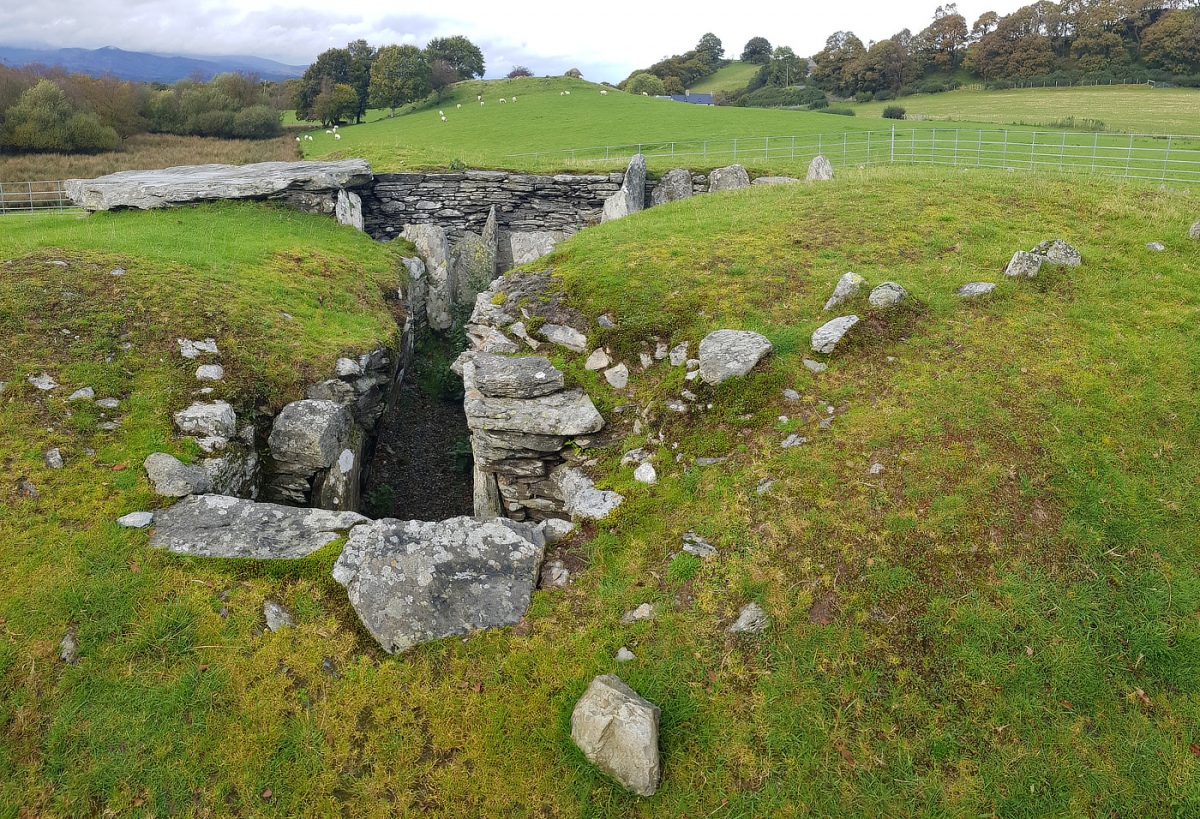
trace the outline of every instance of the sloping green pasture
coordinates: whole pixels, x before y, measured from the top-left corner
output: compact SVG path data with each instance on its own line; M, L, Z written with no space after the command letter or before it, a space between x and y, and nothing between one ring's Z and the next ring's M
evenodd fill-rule
M115 528L115 516L154 504L139 463L153 449L192 455L171 439L168 413L192 400L192 367L177 357L174 338L216 336L231 377L220 396L279 404L347 349L384 335L395 266L390 249L317 219L247 206L0 222L1 442L6 477L0 499L0 816L267 816L1189 816L1200 812L1200 448L1200 252L1185 232L1197 215L1192 197L1131 183L977 170L871 169L841 173L832 183L747 189L674 203L579 233L548 260L575 306L618 323L591 335L632 368L631 389L617 395L575 355L553 357L599 404L616 436L593 472L628 498L610 521L586 527L565 549L574 580L567 590L538 592L522 625L384 656L362 633L328 572L338 544L306 561L283 565L192 560L148 551L145 533ZM569 741L569 712L591 677L613 671L663 709L664 786L652 800L631 797L589 765ZM698 341L717 327L758 329L776 351L746 377L709 389L660 361L643 374L636 358L647 345ZM903 284L911 298L897 314L873 313L862 299L847 306L864 320L819 376L800 363L834 282L847 270ZM1011 282L1001 272L1012 251L1058 235L1082 251L1084 266ZM95 410L62 400L83 383L123 399L119 431L102 433ZM734 638L723 630L751 599L773 617L767 634ZM262 633L262 599L281 599L297 613L296 629ZM650 445L660 483L637 485L620 454ZM687 530L709 538L720 554L704 562L680 551ZM965 303L953 290L972 279L998 282L992 297ZM81 663L62 665L57 645L69 625L78 633ZM646 601L659 607L655 620L620 626L620 614ZM48 397L24 382L45 368L64 386ZM685 416L662 409L686 387L698 395ZM44 468L41 451L57 444L68 460L61 473ZM808 438L797 448L779 446L789 433ZM621 645L638 659L615 664ZM729 459L700 468L696 456Z
M694 93L712 93L718 91L731 92L747 86L762 67L758 64L738 61L734 61L713 74L698 81L691 86L689 90Z

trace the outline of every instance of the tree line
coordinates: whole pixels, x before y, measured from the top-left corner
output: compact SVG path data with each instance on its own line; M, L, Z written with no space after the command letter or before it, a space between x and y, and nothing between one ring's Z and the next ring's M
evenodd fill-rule
M196 77L169 85L119 80L111 76L98 78L81 73L66 73L62 68L33 64L18 68L0 65L0 149L9 152L96 152L114 150L124 137L147 132L232 138L263 139L281 134L282 89L277 83L262 82L254 74L226 73L205 82Z
M1142 81L1153 80L1200 87L1200 8L1192 6L1192 0L1062 0L1061 4L1042 0L1003 17L989 10L970 25L953 2L936 8L932 22L915 35L907 28L884 40L865 44L850 31L839 31L829 36L823 49L813 56L812 83L842 97L858 96L888 99L908 93L945 90L966 78L980 81L991 87L1005 87L1033 80L1075 82Z
M360 39L350 43L344 48L334 48L321 53L300 79L287 81L285 85L298 119L320 122L329 125L350 119L360 122L368 107L389 109L393 117L397 108L423 100L432 93L440 97L444 90L459 80L484 76L485 65L482 51L463 35L431 39L424 49L411 45L387 45L377 48Z

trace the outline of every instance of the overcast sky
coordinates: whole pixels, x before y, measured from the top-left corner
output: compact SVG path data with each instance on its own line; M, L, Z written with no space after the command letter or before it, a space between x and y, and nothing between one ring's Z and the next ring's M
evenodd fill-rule
M747 1L736 3L697 0L685 5L630 0L567 3L544 0L461 0L444 4L403 0L287 0L188 0L0 0L0 45L96 48L112 45L126 50L191 55L253 55L306 66L322 51L362 37L374 46L403 42L423 46L431 37L464 34L484 50L488 77L504 76L514 64L525 65L536 74L558 74L577 66L589 80L618 82L636 68L692 48L707 30L722 39L728 57L737 57L748 38L763 35L774 45L790 45L799 55L810 55L821 49L827 36L837 30L853 30L864 42L886 38L905 27L917 32L932 20L936 0L853 0L841 3ZM984 11L1011 12L1025 2L972 0L958 4L969 25Z

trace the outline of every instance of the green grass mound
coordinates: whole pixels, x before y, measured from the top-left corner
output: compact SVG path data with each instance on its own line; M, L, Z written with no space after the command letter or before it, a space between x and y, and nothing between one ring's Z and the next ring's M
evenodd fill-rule
M691 86L689 90L694 93L713 93L717 91L732 92L747 86L761 68L760 64L734 61L713 74L698 81Z
M565 547L573 585L537 594L523 623L386 657L362 636L328 572L337 543L294 568L195 560L148 552L144 533L117 530L113 517L152 502L137 463L153 447L171 446L167 412L189 399L194 382L172 348L176 335L216 335L235 386L256 365L281 402L311 370L324 373L339 348L379 337L394 269L388 249L328 223L249 206L4 224L0 429L8 482L0 519L0 727L1 815L187 815L696 816L1189 815L1199 809L1200 558L1196 555L1200 424L1197 253L1184 237L1195 216L1188 196L1112 182L976 172L843 172L831 183L752 189L679 201L577 234L548 259L575 307L618 324L592 336L632 367L631 389L617 395L575 355L553 357L599 403L617 437L612 447L591 452L601 484L628 497L612 519L586 528ZM590 766L569 739L570 710L592 677L612 671L662 709L663 788L650 800L630 796ZM776 351L747 376L713 388L684 380L684 368L636 366L644 342L693 343L718 327L760 330ZM911 299L897 314L874 314L859 300L860 330L817 377L800 363L833 283L847 270L904 285ZM45 367L66 387L85 381L126 398L126 423L108 439L93 431L86 413L32 391L23 377ZM1084 266L1011 282L1001 273L1012 251L1059 235L1083 252ZM773 619L765 635L733 637L724 631L747 601L758 601ZM285 601L298 616L296 629L262 634L263 597ZM636 484L621 452L650 445L660 483ZM79 634L81 664L64 667L55 656L67 625ZM717 556L702 561L680 551L689 530L717 545ZM953 290L975 279L999 283L992 297L965 303ZM67 469L53 474L41 465L42 448L66 440ZM698 395L686 416L661 410L686 387ZM649 601L657 617L622 627L621 614ZM18 496L19 477L37 486L38 499ZM797 448L779 446L792 433L809 439ZM614 662L622 645L637 659Z
M577 171L623 169L628 157L604 161L602 149L588 164L574 163L569 154L536 159L511 155L612 145L644 144L648 150L663 142L827 133L867 129L869 125L842 117L818 113L700 106L628 94L609 87L602 97L600 85L568 77L459 82L439 103L393 118L385 117L359 125L339 128L338 139L320 129L309 132L315 139L303 143L307 158L361 157L368 160L377 173L429 168L493 168L550 172L569 168ZM713 162L696 157L673 161L668 157L650 164L666 169L683 164L713 168ZM735 159L720 157L715 164L731 164Z

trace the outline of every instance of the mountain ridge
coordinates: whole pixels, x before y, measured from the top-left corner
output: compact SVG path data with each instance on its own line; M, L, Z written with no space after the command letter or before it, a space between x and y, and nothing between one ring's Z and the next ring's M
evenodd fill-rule
M81 72L95 77L110 75L125 80L168 83L188 78L198 71L206 81L218 74L239 71L256 73L261 79L278 81L301 76L307 66L295 66L251 55L191 56L127 51L110 45L97 49L67 48L60 49L19 47L0 45L0 62L14 68L33 62L62 67L69 72Z

